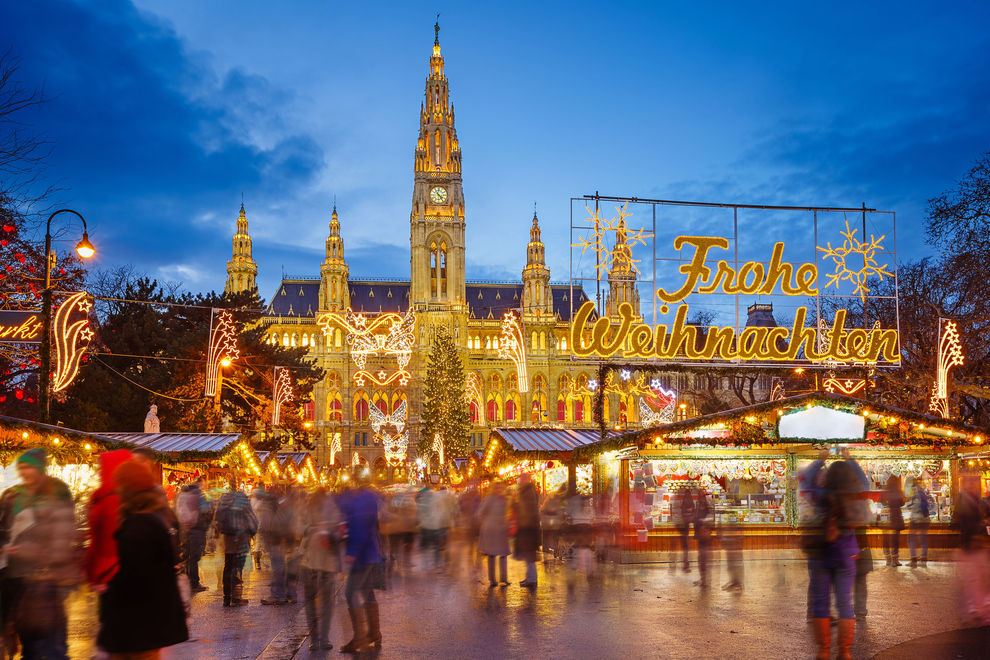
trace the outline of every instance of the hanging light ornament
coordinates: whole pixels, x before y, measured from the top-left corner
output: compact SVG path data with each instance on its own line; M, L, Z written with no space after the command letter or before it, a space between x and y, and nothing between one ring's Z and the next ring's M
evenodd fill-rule
M211 315L211 323L210 338L207 359L207 367L205 383L205 396L211 397L216 396L219 370L222 363L228 364L239 357L239 352L236 346L236 333L230 311L213 309Z
M329 447L329 465L331 466L335 464L336 456L342 451L341 436L340 432L332 432Z
M59 307L54 317L53 328L56 356L52 387L54 392L62 391L70 385L78 373L80 361L94 334L89 325L88 313L92 308L92 303L88 301L86 292L77 292L68 297ZM79 312L83 314L83 318L78 317Z
M282 405L291 402L293 394L292 382L289 370L283 367L275 367L273 377L274 382L272 399L273 403L272 426L276 427L280 425L280 415Z
M465 393L465 398L469 405L475 402L478 413L478 425L485 425L485 411L484 398L482 392L483 385L481 376L477 372L473 372L468 375Z
M956 323L952 320L939 318L939 335L936 377L930 401L930 410L945 418L949 418L948 395L948 372L954 366L960 366L964 364L964 360Z
M440 468L442 469L445 463L444 448L440 433L436 433L431 447L431 453L438 458Z

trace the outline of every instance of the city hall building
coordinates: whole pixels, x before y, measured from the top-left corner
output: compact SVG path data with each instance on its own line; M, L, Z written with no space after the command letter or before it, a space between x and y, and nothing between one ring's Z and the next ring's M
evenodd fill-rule
M315 455L318 463L327 465L333 452L337 463L384 467L385 459L370 420L372 406L389 416L406 400L409 458L415 458L419 435L423 382L432 338L438 326L446 326L460 352L465 371L479 385L471 398L471 448L483 448L491 427L559 425L593 429L592 406L597 366L572 360L568 348L570 315L588 298L586 293L567 284L552 284L539 222L535 212L527 235L518 237L527 259L519 282L470 282L466 276L465 236L469 218L462 186L462 156L438 37L433 45L415 145L410 233L410 279L351 279L341 229L347 225L334 208L330 216L326 246L318 278L284 278L271 298L262 321L271 342L308 349L310 358L327 374L314 390L312 403L306 408L319 435ZM402 315L414 310L416 339L407 369L411 376L405 384L396 381L383 385L355 376L358 369L349 350L346 334L337 328L325 334L317 322L319 314L349 310L370 317L390 312ZM227 270L227 292L255 289L257 266L252 257L247 217L242 205ZM499 356L503 315L512 309L520 316L525 338L528 387L520 387L514 362ZM610 316L621 302L629 302L639 309L635 275L618 256L608 277L605 310ZM633 396L609 395L605 413L611 426L638 427L640 413ZM686 389L692 376L673 373L663 380L667 388ZM370 357L368 371L395 369L395 362L387 356ZM615 251L630 254L619 233Z

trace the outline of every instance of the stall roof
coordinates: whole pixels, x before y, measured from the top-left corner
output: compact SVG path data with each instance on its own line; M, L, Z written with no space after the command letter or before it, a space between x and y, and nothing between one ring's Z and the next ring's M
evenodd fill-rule
M279 465L283 467L290 461L297 466L301 466L310 455L308 452L277 452L275 458ZM267 451L256 451L256 455L258 462L262 464L268 461L271 456L271 452Z
M611 434L603 440L585 444L578 449L577 454L587 456L600 452L631 446L640 446L656 437L673 436L716 427L721 424L730 424L749 417L769 416L776 420L776 411L803 407L843 405L866 417L868 430L884 420L898 420L915 424L916 440L931 443L964 445L969 442L980 444L987 440L988 430L958 421L894 407L842 394L815 391L809 393L751 405L639 430ZM776 443L782 441L775 438L764 438L758 426L754 425L746 443ZM910 444L910 440L892 440L896 444Z
M515 452L567 452L601 440L600 430L596 429L574 429L537 427L538 428L496 428L490 433L507 444ZM609 436L614 436L616 432L609 432Z
M160 453L181 452L209 452L222 453L240 438L240 434L236 433L146 433L124 432L103 432L98 435L120 442L139 447L146 447Z

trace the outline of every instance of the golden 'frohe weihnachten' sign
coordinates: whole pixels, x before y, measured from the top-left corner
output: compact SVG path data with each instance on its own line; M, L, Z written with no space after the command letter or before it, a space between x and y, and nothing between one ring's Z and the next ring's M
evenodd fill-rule
M802 359L814 362L829 360L855 363L900 362L898 332L893 329L846 329L847 310L837 310L824 342L819 343L816 327L806 327L807 307L797 307L792 327L745 327L738 334L733 326L713 326L704 328L688 323L689 304L681 303L691 294L736 294L804 296L818 296L818 269L815 263L792 264L783 261L784 242L774 244L768 265L755 261L743 262L737 269L724 260L719 260L714 270L707 265L710 251L729 248L729 239L710 236L678 236L673 247L679 252L693 250L679 270L684 277L682 285L672 292L660 287L656 292L662 314L670 313L669 305L678 303L672 324L649 325L639 322L633 306L628 303L619 304L616 316L592 319L595 313L595 302L585 302L576 313L571 328L572 353L579 357L612 357L620 354L623 358L752 361L793 361ZM864 281L856 288L863 296L868 291ZM885 270L874 268L873 273L883 277Z

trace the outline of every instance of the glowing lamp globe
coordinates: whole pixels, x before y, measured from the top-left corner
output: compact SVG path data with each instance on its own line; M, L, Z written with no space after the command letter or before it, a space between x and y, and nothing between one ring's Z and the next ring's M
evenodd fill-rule
M93 257L96 251L94 247L88 238L88 233L84 232L82 240L77 245L75 249L77 253L81 258L86 259Z
M227 367L231 365L231 361L229 357L225 357L220 360L220 365L224 367Z

